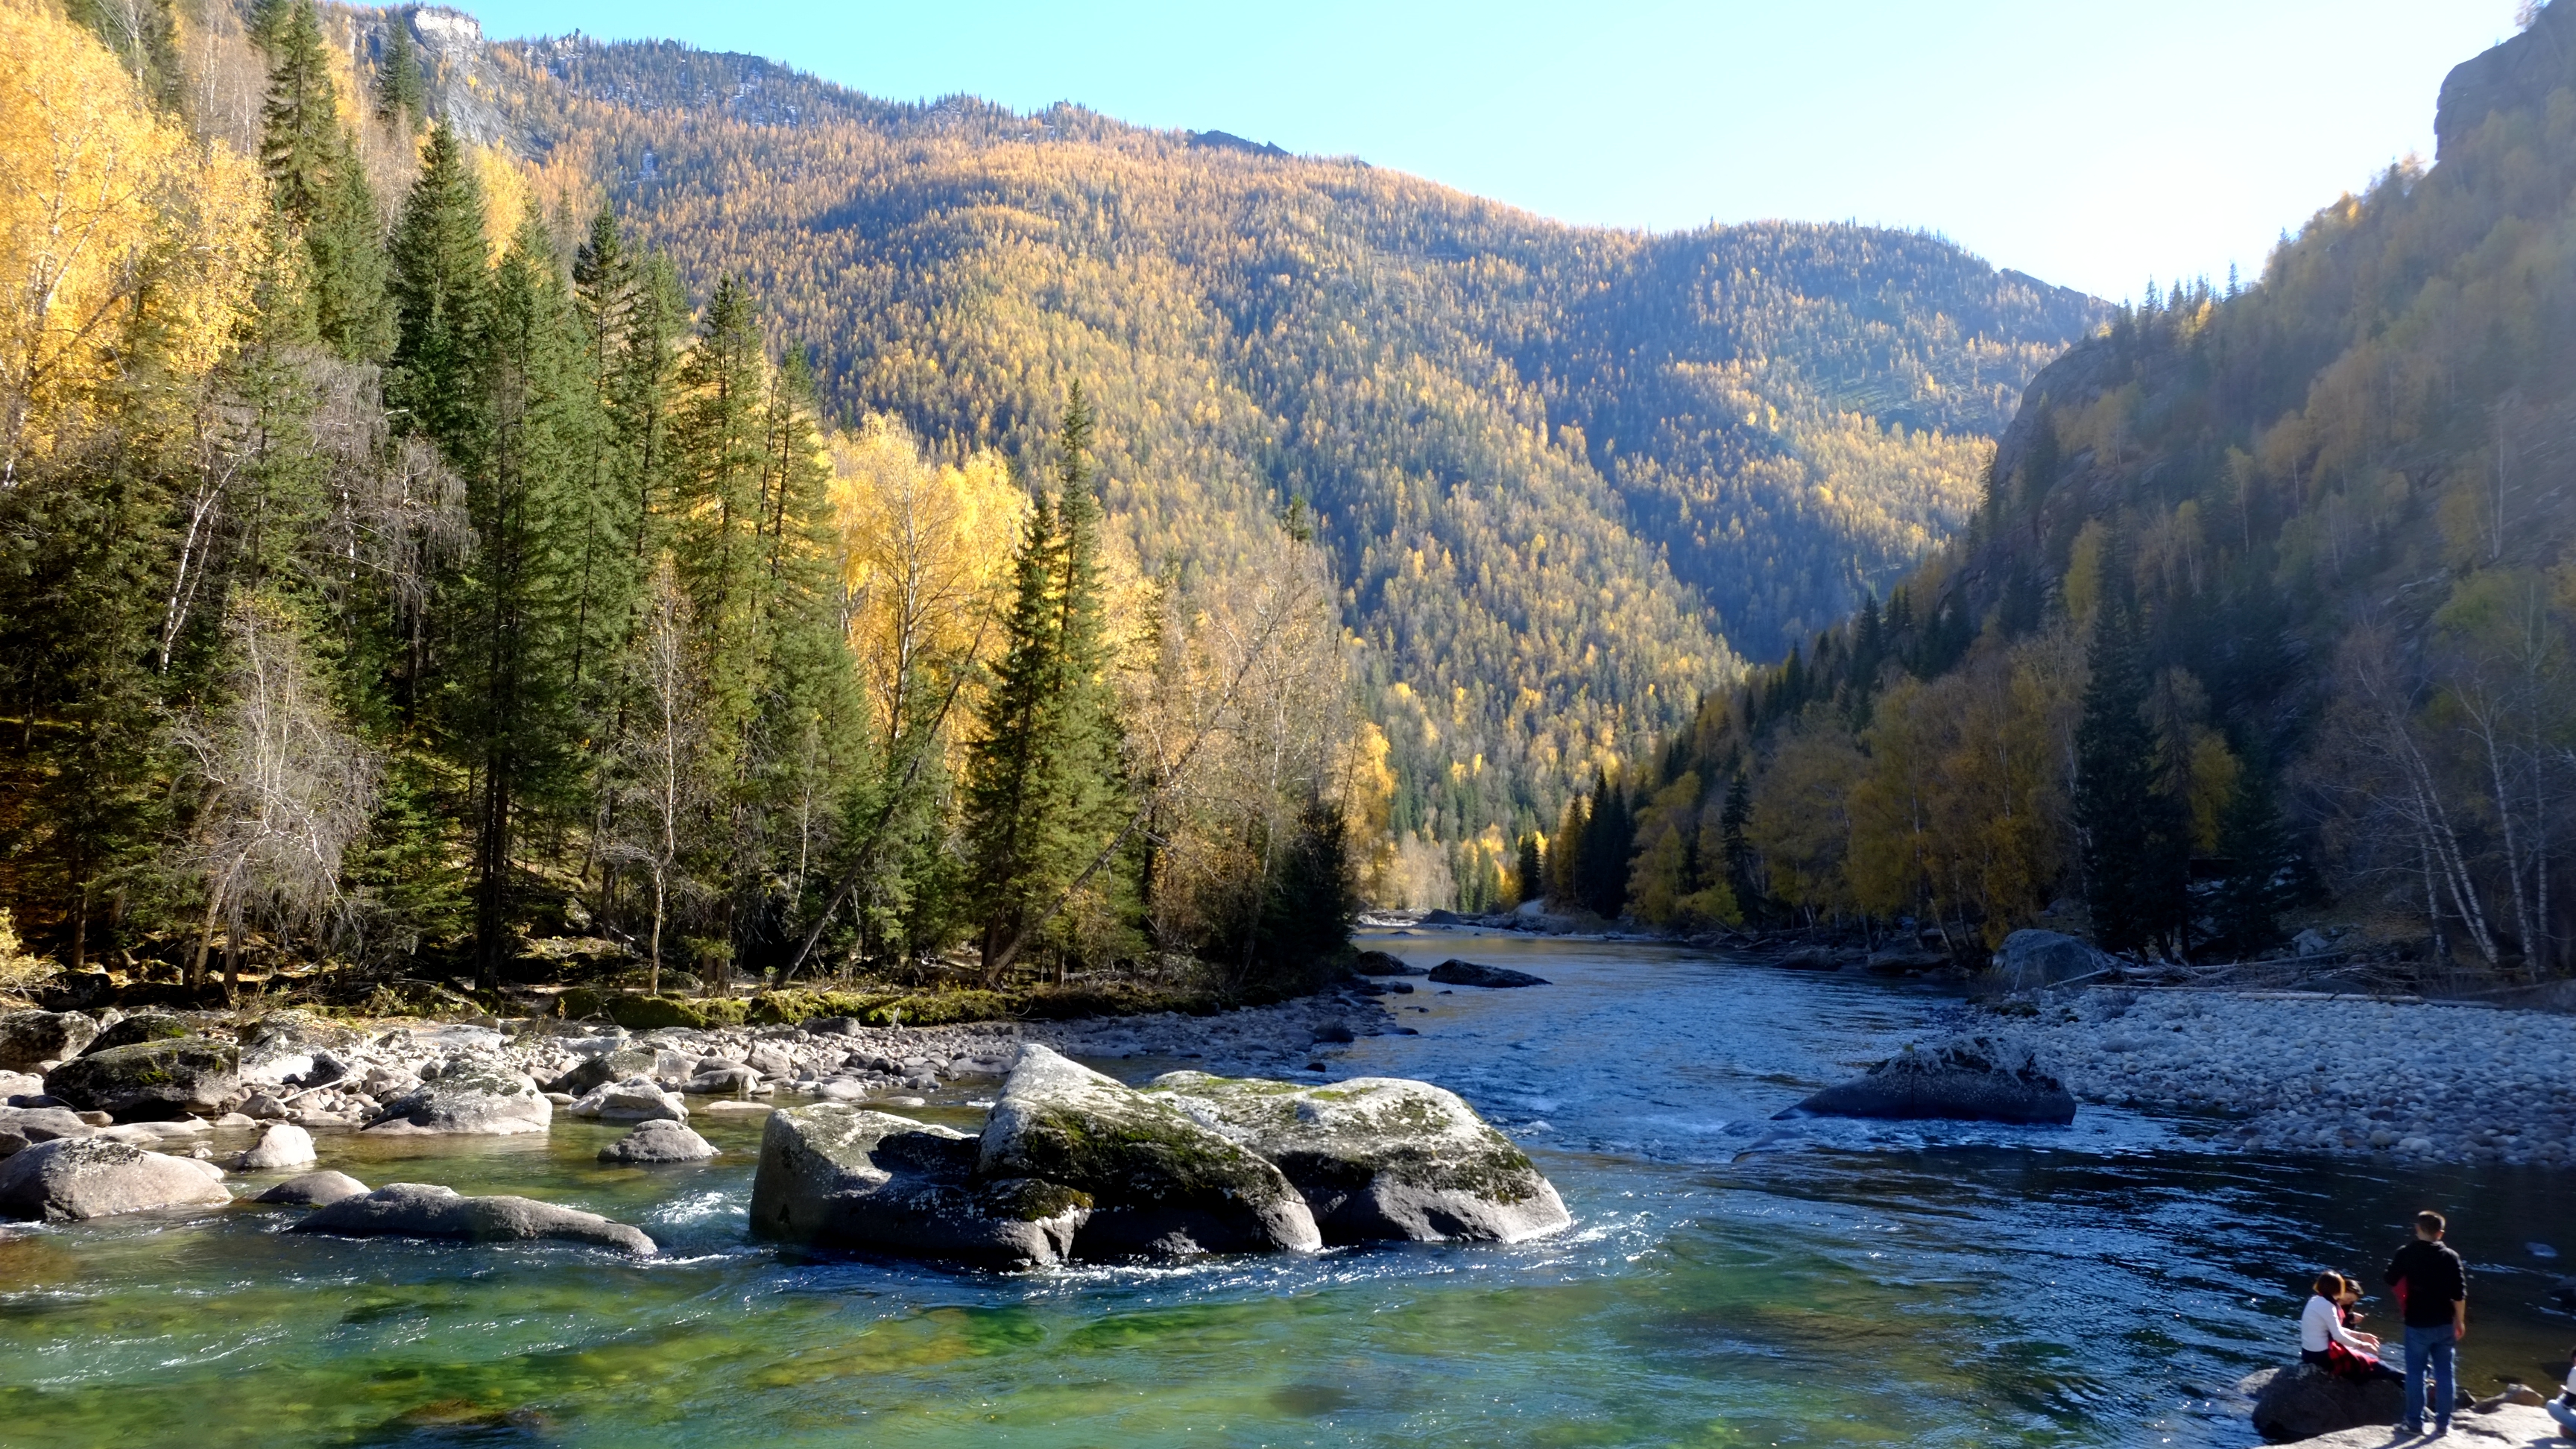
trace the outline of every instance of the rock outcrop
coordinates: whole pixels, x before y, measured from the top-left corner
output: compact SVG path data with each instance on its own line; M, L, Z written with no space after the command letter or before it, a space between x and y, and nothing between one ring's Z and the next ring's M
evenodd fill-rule
M389 1103L363 1130L378 1135L505 1135L548 1131L553 1106L526 1077L480 1060L458 1058L447 1063L435 1079Z
M1960 1119L2025 1124L2063 1124L2073 1121L2077 1103L2059 1079L2044 1068L2027 1047L1987 1037L1957 1039L1929 1049L1910 1048L1876 1065L1865 1077L1822 1090L1776 1116L1836 1116L1893 1119Z
M594 1214L515 1196L467 1197L443 1186L399 1182L322 1207L292 1226L289 1232L361 1237L382 1236L457 1239L478 1242L564 1240L648 1256L657 1250L651 1239L639 1229Z
M1013 1068L982 1133L976 1171L987 1182L1028 1178L1089 1196L1093 1209L1077 1236L1076 1251L1084 1257L1177 1256L1201 1252L1312 1251L1323 1243L1310 1209L1278 1167L1183 1112L1175 1102L1143 1094L1032 1043Z
M1434 983L1498 989L1550 985L1550 981L1529 973L1453 959L1431 969L1427 978Z
M679 1120L663 1118L645 1121L619 1141L601 1149L598 1155L601 1162L625 1165L645 1165L700 1161L719 1155L719 1150Z
M1322 1086L1224 1078L1179 1071L1156 1079L1146 1096L1168 1096L1180 1109L1278 1166L1306 1202L1327 1245L1374 1241L1518 1241L1558 1230L1572 1221L1556 1191L1522 1151L1453 1094L1425 1083L1393 1078L1359 1078Z
M70 1221L181 1206L218 1205L232 1200L219 1168L208 1162L149 1151L123 1142L91 1137L63 1138L37 1144L0 1162L0 1216L25 1220Z
M166 1013L145 1012L116 1019L99 1032L82 1050L82 1055L89 1055L117 1048L159 1041L176 1040L205 1034L186 1018Z
M2258 1433L2273 1443L2302 1440L2353 1428L2397 1425L2404 1407L2402 1384L2385 1379L2357 1381L2334 1376L2304 1362L2261 1374L2243 1384L2254 1396L2253 1422Z
M100 1032L97 1022L85 1014L74 1012L23 1011L0 1016L0 1071L26 1072L47 1061L63 1062L77 1055Z
M106 1112L119 1122L166 1120L191 1115L218 1113L239 1088L237 1048L204 1037L185 1036L93 1050L55 1069L46 1079L47 1093L80 1109Z
M765 1128L750 1210L751 1230L764 1237L1003 1270L1049 1266L1069 1257L1092 1202L1077 1190L1019 1179L979 1180L977 1139L960 1132L876 1111L830 1103L773 1112Z

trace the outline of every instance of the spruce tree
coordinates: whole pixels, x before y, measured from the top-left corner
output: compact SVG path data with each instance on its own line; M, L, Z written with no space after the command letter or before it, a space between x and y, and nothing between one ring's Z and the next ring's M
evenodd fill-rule
M388 406L398 422L456 453L474 448L479 416L472 382L488 272L483 198L462 143L443 122L433 126L390 248L391 290L398 324L386 385Z
M2217 947L2244 959L2281 943L2280 915L2292 902L2294 861L2275 800L2272 783L2256 761L2247 760L2220 821L2217 850L2226 870L2212 904Z
M337 175L346 167L347 155L337 117L335 87L331 77L312 0L295 0L274 38L269 85L263 111L261 162L272 188L272 204L298 226L308 225L324 213Z
M1740 766L1732 776L1720 817L1721 847L1726 882L1735 899L1749 916L1762 898L1753 883L1753 852L1746 834L1750 816L1750 788L1747 774Z
M2089 674L2076 741L2076 784L2073 807L2080 840L2085 895L2097 943L2110 951L2136 951L2158 943L2182 923L2188 847L2163 780L2155 731L2146 714L2150 682L2134 606L2116 593L2098 609L2089 656Z
M424 87L416 47L411 37L409 13L399 10L388 12L386 45L377 78L376 97L379 116L410 131L417 131L426 109Z
M1545 885L1539 841L1535 834L1523 834L1519 840L1516 853L1516 882L1519 898L1523 902L1540 901L1545 895Z
M477 547L451 605L463 681L449 724L478 785L474 814L475 962L485 988L494 988L511 939L514 849L524 819L573 799L581 725L567 682L569 660L578 647L575 631L583 537L595 525L585 461L597 410L581 369L579 335L544 229L530 216L493 275L485 325L474 338L477 391L484 425L466 482Z
M1051 594L1060 550L1052 503L1042 494L1036 501L1015 556L1012 605L1006 620L1005 648L983 708L969 756L962 830L972 858L971 876L983 958L991 964L1019 934L1034 903L1034 879L1040 859L1049 727L1057 669L1058 614Z

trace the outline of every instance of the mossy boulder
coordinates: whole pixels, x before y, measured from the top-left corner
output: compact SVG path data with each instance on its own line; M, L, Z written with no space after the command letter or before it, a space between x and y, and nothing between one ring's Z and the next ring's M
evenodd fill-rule
M1156 1079L1143 1096L1163 1100L1275 1164L1305 1199L1327 1244L1342 1245L1374 1241L1519 1241L1562 1229L1572 1221L1556 1190L1521 1150L1452 1092L1407 1079L1361 1078L1320 1086L1175 1072Z
M77 1012L23 1011L0 1016L0 1071L31 1072L40 1062L70 1060L97 1036L100 1029L95 1019Z
M80 1109L107 1112L119 1122L158 1120L217 1113L240 1088L238 1051L233 1045L191 1035L94 1050L60 1066L46 1078L46 1092Z
M1082 1191L1096 1204L1074 1243L1084 1257L1177 1256L1201 1252L1312 1251L1323 1243L1308 1205L1277 1166L1185 1112L1167 1096L1149 1096L1072 1062L1041 1045L1024 1046L983 1131L976 1170L987 1180L1032 1179Z
M1000 1269L1049 1266L1067 1258L1092 1205L1088 1196L1059 1185L978 1176L978 1140L955 1130L871 1110L826 1103L774 1112L766 1123L750 1208L750 1226L757 1235L793 1242Z
M204 1034L188 1019L171 1014L146 1012L123 1017L99 1032L83 1049L84 1055L155 1041L175 1040Z
M208 1162L147 1151L117 1140L96 1137L55 1139L31 1147L0 1162L0 1218L70 1221L180 1206L220 1205L232 1199L220 1169Z
M511 1135L549 1131L553 1106L526 1077L487 1062L452 1058L431 1081L388 1103L363 1131L378 1136L440 1135L453 1136Z

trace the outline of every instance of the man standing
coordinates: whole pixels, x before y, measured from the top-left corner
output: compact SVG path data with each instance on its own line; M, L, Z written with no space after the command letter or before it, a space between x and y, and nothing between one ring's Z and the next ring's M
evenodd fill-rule
M2404 1430L2409 1435L2422 1434L2428 1364L2431 1369L2436 1438L2447 1434L2455 1401L2455 1345L2465 1334L2466 1275L2460 1256L2443 1241L2447 1222L2442 1214L2428 1209L2416 1215L2413 1240L2401 1247L2386 1268L2385 1278L2398 1295L2403 1319L2407 1394Z

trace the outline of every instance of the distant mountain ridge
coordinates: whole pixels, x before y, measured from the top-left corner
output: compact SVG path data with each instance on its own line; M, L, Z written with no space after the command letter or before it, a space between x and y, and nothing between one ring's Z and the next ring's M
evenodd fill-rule
M767 61L662 43L481 42L452 11L342 12L362 61L392 16L410 22L449 113L614 202L636 236L671 252L695 292L735 272L762 298L770 332L813 348L827 405L846 417L893 412L926 437L1035 453L1068 381L1079 376L1099 403L1109 504L1145 568L1224 568L1260 535L1249 524L1298 498L1316 507L1345 576L1345 619L1367 655L1368 704L1387 734L1396 832L1485 844L1477 869L1490 874L1510 836L1549 825L1565 796L1624 746L1685 720L1701 694L1851 608L1959 528L1977 501L1988 444L2039 367L2109 317L2101 302L1987 265L1937 237L1867 228L1769 223L1659 235L1564 226L1352 159L1303 158L1219 132L1147 131L1065 104L1027 115L966 97L912 105L875 100Z

